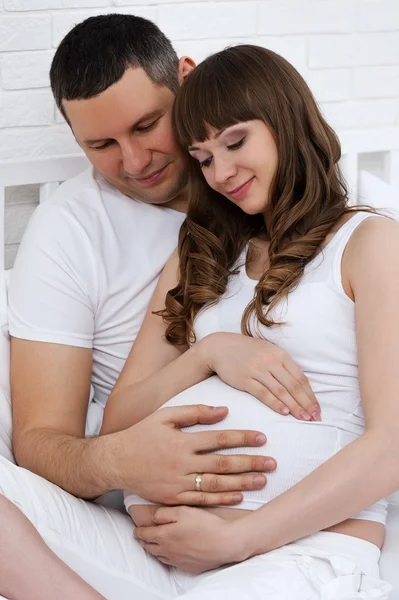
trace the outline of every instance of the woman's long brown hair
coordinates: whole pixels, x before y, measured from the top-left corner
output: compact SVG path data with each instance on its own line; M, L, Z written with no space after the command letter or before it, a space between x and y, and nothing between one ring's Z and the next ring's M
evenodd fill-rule
M184 150L195 142L203 142L209 135L209 126L219 130L240 122L260 119L268 126L274 137L278 153L278 165L269 198L271 218L267 233L270 239L268 268L256 285L254 300L247 307L242 318L242 332L251 336L252 317L268 328L274 324L270 313L274 306L298 284L306 265L315 257L328 233L343 215L355 209L348 206L348 192L338 165L341 154L340 143L335 133L323 118L310 90L301 75L282 57L262 47L243 45L226 49L207 58L189 76L178 93L174 107L173 122L176 135ZM204 305L217 302L226 289L228 280L241 253L249 240L265 231L263 215L247 215L230 201L207 185L196 160L189 159L189 206L187 218L180 231L179 242L180 273L178 285L167 294L165 310L160 313L167 324L166 338L175 345L195 342L193 319Z

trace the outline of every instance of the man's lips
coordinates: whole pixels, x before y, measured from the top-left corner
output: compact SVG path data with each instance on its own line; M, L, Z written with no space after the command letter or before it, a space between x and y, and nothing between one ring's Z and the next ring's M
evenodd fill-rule
M169 165L165 165L165 166L160 169L159 169L144 177L136 177L135 180L141 184L147 184L152 183L158 180L159 178L163 173L167 167Z

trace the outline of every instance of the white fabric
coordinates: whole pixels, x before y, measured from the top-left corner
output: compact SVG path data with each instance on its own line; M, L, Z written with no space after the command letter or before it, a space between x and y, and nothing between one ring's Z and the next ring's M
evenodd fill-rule
M0 417L0 455L5 457L14 463L14 458L12 452L12 430L11 407L10 380L9 374L10 364L10 341L8 331L7 291L8 273L4 272L0 272Z
M89 408L87 433L95 433L101 421L102 411L109 394L113 388L139 330L159 275L167 259L177 244L178 231L185 215L175 211L138 202L123 195L90 168L80 175L62 184L51 199L36 210L24 235L11 276L9 291L9 319L11 335L23 339L64 344L93 349L92 401Z
M398 567L399 551L399 505L390 504L389 506L386 527L386 534L383 549L380 560L380 571L383 579L390 582L393 587L394 592L392 595L392 600L399 600L399 571Z
M161 581L160 586L166 581L160 573L161 565L139 549L132 539L132 524L130 518L114 511L105 510L98 506L78 500L50 483L21 469L17 469L0 457L0 491L20 506L36 525L49 545L73 568L108 598L150 600L167 597L163 594L152 595L147 587L125 572L124 567L115 568L113 561L116 555L116 563L127 546L129 550L126 554L130 566L144 565L139 573L144 577L148 576L153 580L153 565L157 570L157 581ZM399 600L399 572L397 566L397 559L399 555L399 508L391 504L388 514L386 540L380 561L382 576L393 584L395 591L390 595L391 600ZM7 433L5 438L0 431L0 454L11 457L10 434L11 415L8 396L0 407L0 424ZM8 373L9 347L7 337L0 337L0 376L2 382L6 381L5 390L10 389L6 377ZM388 199L391 207L391 199L384 188L380 192L374 187L371 194L365 195L367 181L360 179L360 191L366 201L372 204L384 194ZM5 298L4 277L0 277L0 298ZM0 305L0 314L4 316L4 300ZM390 186L392 203L394 199L394 189ZM4 477L5 472L10 473L10 477ZM388 202L382 204L387 207ZM134 543L134 557L132 549Z
M146 553L132 536L133 525L129 517L77 499L43 479L0 458L0 491L19 507L31 521L53 551L109 600L164 600L178 597L187 600L224 600L228 597L232 600L313 600L386 599L390 586L379 579L378 568L379 551L376 546L358 539L333 533L320 533L280 549L233 566L200 575L191 575L163 565Z
M272 316L283 325L267 329L259 327L261 335L287 352L306 375L321 407L322 422L301 421L290 415L284 416L273 411L245 392L231 388L215 376L206 380L179 394L163 406L175 406L198 403L213 404L216 397L219 404L227 406L229 410L228 417L216 426L196 425L189 431L205 431L213 428L224 429L258 429L267 435L267 452L276 459L279 468L268 476L268 483L263 489L244 492L244 499L237 509L255 510L283 493L304 478L345 446L359 437L365 429L358 378L354 304L346 295L341 283L341 257L351 234L362 221L374 215L359 212L343 225L323 251L308 265L298 285L289 295L287 300L280 302ZM256 282L247 276L245 266L246 257L244 252L237 265L238 274L230 278L227 288L219 302L203 309L193 323L197 341L217 331L241 333L241 316L253 298ZM385 523L387 502L381 501L354 517ZM148 502L129 494L124 500L127 508L135 504L148 504ZM263 454L264 449L260 447L240 450L249 454ZM236 449L226 449L222 453L233 454Z

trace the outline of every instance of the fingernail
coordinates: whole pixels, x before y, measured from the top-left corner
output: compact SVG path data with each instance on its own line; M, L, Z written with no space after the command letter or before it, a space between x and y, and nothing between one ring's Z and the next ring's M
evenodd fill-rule
M268 470L270 469L274 469L275 467L275 463L274 461L270 459L266 459L264 462L264 468Z
M301 419L308 421L311 419L310 415L306 412L305 411L301 411L300 414Z
M237 494L233 496L233 501L236 503L240 503L242 500L242 496L238 494Z
M263 487L265 484L265 478L260 476L256 476L254 479L254 482L257 487Z
M314 411L313 413L312 411L311 417L312 417L314 421L321 421L320 413L318 411Z
M255 439L256 443L262 445L266 443L266 436L262 434L258 434Z
M288 407L285 406L280 409L280 413L284 415L288 415L289 413L290 412Z

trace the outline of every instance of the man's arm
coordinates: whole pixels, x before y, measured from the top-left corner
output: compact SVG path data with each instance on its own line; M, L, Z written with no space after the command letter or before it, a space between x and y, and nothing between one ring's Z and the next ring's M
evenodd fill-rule
M85 235L70 210L55 200L39 207L25 233L12 274L9 296L10 332L12 336L11 366L15 453L19 463L76 495L86 498L92 498L112 489L127 488L139 495L160 503L238 503L242 497L238 490L263 487L267 478L260 474L258 483L252 472L274 470L275 460L271 467L265 466L265 457L219 456L215 454L210 458L200 453L221 448L264 444L265 439L257 443L255 432L226 432L198 433L189 437L178 428L197 423L215 423L223 419L227 412L195 407L160 412L129 428L124 420L113 434L90 439L84 439L92 366L92 352L98 280L95 276L98 259L89 236ZM194 491L195 472L204 473L202 491Z
M18 463L79 497L90 499L114 489L126 488L155 502L175 504L237 504L243 499L240 490L262 488L267 480L261 473L275 468L275 460L267 465L263 456L204 456L200 453L227 447L254 446L264 445L265 438L257 439L257 432L213 432L198 433L188 436L178 428L199 423L216 423L226 416L228 410L194 406L162 410L126 430L93 438L84 439L84 433L91 373L92 352L86 349L54 344L27 341L12 338L11 378L13 399L14 449ZM194 491L194 472L204 473L201 491Z
M18 464L42 476L79 497L92 498L112 489L108 464L109 439L84 438L86 417L89 397L92 363L92 350L84 348L41 342L36 342L12 338L11 343L11 387L13 403L13 449Z

